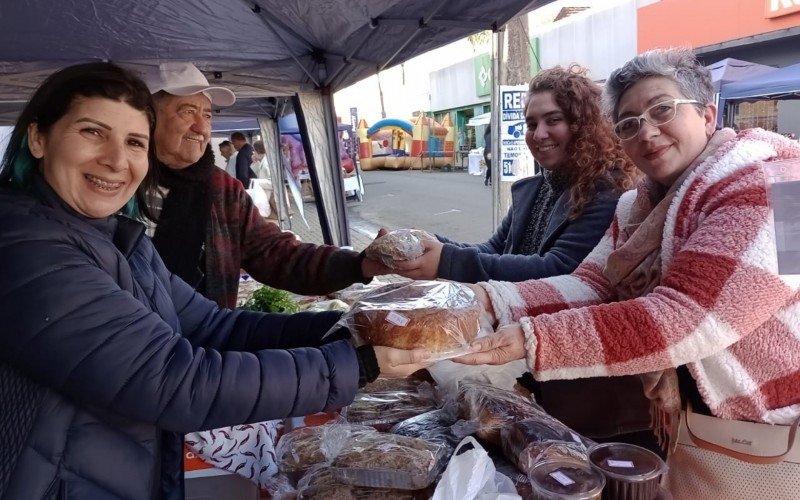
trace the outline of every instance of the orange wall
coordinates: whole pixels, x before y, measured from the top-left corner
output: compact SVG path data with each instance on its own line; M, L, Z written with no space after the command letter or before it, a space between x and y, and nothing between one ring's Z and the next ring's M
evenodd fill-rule
M683 46L700 47L773 31L800 26L800 11L779 17L766 19L767 0L663 0L638 9L638 53L657 47Z

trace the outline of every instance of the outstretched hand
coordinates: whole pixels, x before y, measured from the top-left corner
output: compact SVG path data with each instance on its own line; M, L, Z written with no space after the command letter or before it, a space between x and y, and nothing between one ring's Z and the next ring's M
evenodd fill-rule
M393 274L395 271L382 263L383 262L366 257L361 261L361 270L363 278L370 278L377 276L389 274ZM375 238L375 240L387 234L389 232L384 228L380 228Z
M396 261L393 263L395 273L408 278L418 280L430 280L438 278L438 270L442 249L444 245L438 240L425 238L421 239L423 246L423 255L415 259L404 261Z
M486 364L491 365L498 365L507 363L514 360L526 358L525 339L522 327L518 324L511 324L498 329L494 334L477 339L471 343L472 353L452 359L452 361L472 365Z

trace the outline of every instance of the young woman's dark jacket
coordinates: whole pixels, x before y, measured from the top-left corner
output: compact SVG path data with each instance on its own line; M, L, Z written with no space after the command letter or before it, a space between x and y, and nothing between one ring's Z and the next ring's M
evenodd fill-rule
M359 371L356 352L347 339L320 345L320 338L338 318L337 313L268 315L220 309L167 271L139 223L121 216L89 220L75 213L37 176L32 197L4 188L0 189L0 396L0 499L65 498L74 499L145 498L182 498L182 435L187 432L316 412L349 404L357 390Z
M597 191L593 199L585 205L583 212L577 219L570 221L568 217L572 208L569 198L569 189L565 191L556 201L537 253L532 255L521 255L520 250L534 201L543 180L541 174L515 182L512 187L512 205L508 213L489 240L483 243L473 244L457 243L437 234L443 245L437 277L467 283L492 280L517 282L571 273L597 244L611 223L620 193L609 179L602 179L596 183Z

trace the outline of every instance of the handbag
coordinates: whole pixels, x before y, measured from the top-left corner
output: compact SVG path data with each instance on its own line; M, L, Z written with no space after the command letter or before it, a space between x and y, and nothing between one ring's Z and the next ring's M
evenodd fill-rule
M694 413L690 404L685 411L681 412L677 442L668 459L669 471L665 478L665 485L676 500L689 499L716 498L729 500L796 499L800 497L800 444L797 437L797 429L800 424L800 416L789 426L764 424L725 419Z

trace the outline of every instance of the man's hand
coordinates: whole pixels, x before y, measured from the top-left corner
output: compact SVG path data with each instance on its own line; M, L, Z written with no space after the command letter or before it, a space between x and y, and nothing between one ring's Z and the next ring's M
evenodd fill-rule
M394 270L395 273L408 278L418 280L430 280L438 278L438 270L442 249L444 244L435 239L422 239L423 247L424 251L423 255L415 259L404 261L396 261L393 263L395 267Z
M473 353L451 359L452 361L472 365L486 364L491 365L501 365L519 359L524 359L527 354L524 343L524 333L520 324L512 324L499 329L492 335L477 339L471 343Z
M421 369L427 368L433 363L429 361L430 353L425 349L405 350L381 346L373 346L375 354L380 370L380 377L397 378L404 378Z
M362 261L361 266L361 270L363 278L371 278L375 276L390 274L394 273L394 270L386 266L381 262L365 257ZM380 228L375 238L375 240L387 234L389 232L384 228Z

